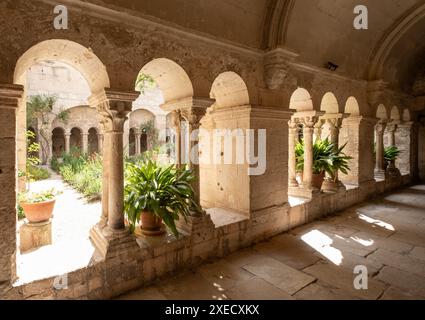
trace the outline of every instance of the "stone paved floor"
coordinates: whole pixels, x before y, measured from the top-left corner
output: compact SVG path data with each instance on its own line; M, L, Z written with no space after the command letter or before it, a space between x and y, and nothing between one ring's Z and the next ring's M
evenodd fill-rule
M35 192L52 188L64 192L57 197L52 220L52 245L46 246L23 254L17 253L17 273L19 278L16 284L17 285L52 276L61 275L87 266L93 257L94 252L94 248L89 238L89 231L91 227L99 221L101 213L101 202L87 203L81 195L68 185L64 184L60 176L53 172L50 179L31 183L30 190ZM19 238L19 227L24 221L18 222L18 240Z
M242 250L227 257L175 276L166 278L155 285L123 295L119 299L326 299L425 299L425 185L418 185L379 199L360 204L337 215L293 230L250 248ZM352 272L357 265L366 266L368 271L368 290L356 290L352 284L356 275Z

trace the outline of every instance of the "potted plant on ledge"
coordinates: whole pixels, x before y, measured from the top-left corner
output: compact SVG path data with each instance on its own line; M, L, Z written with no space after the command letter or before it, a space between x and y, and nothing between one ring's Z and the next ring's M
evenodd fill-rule
M320 190L322 187L326 172L329 175L333 182L336 182L336 172L340 171L345 174L350 170L348 166L348 160L353 159L343 153L343 149L345 148L346 144L339 148L335 147L333 143L330 142L328 138L323 140L317 139L313 145L313 177L312 186ZM303 140L297 143L295 150L296 160L296 168L297 172L302 173L304 169L304 142Z
M163 223L169 228L176 237L178 237L178 233L175 222L181 217L186 218L190 213L190 209L196 206L194 199L194 193L191 183L194 179L192 171L184 168L178 168L174 165L163 167L152 161L133 164L131 163L127 164L126 173L124 211L131 231L134 232L138 223L140 223L141 231L144 235L154 236L163 234L165 231Z

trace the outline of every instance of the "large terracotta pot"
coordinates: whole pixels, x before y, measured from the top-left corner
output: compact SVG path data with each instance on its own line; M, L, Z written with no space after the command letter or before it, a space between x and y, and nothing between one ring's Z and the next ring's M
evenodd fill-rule
M38 203L24 203L26 202L20 203L20 204L23 209L25 216L28 220L29 222L34 223L48 221L52 216L55 203L55 199L47 201Z
M312 179L312 186L320 190L321 190L323 182L325 177L325 173L320 173L322 174L313 174Z
M161 235L165 233L165 229L163 225L162 219L158 217L150 212L146 211L143 211L141 215L141 231L144 235L153 236L157 236Z

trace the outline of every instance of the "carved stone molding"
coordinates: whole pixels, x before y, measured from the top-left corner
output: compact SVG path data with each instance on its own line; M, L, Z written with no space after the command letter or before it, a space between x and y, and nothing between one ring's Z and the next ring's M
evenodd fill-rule
M18 107L19 99L21 99L23 94L24 90L23 86L19 85L11 84L0 84L0 108L16 108Z

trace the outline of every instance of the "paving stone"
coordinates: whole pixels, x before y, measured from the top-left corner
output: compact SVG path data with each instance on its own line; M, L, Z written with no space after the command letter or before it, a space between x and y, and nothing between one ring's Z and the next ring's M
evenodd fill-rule
M293 268L300 270L317 262L320 258L315 255L313 249L303 242L295 237L290 235L285 235L285 237L281 237L278 239L274 239L270 241L259 244L254 247L255 250L262 254L273 258Z
M352 295L341 289L333 287L325 283L317 282L319 283L313 283L304 288L295 294L294 297L298 300L353 300L357 300L358 298Z
M381 300L425 300L425 298L415 295L412 294L404 290L393 287L391 287L386 290L380 299Z
M350 237L353 241L356 241L365 245L366 245L372 249L375 250L379 248L398 253L403 254L407 253L412 250L413 246L410 244L395 240L391 238L381 237L364 232L360 232L355 234Z
M374 280L369 278L368 283L368 290L358 290L354 288L354 280L356 276L352 271L350 272L346 269L333 265L329 263L320 262L303 270L303 271L330 285L337 288L341 289L345 291L349 294L362 299L375 300L381 295L385 288L385 285L379 281Z
M295 300L292 296L280 289L274 286L261 278L255 277L255 278L247 280L241 282L236 286L227 292L226 291L226 295L229 299L236 300Z
M409 252L409 257L413 257L412 258L425 261L425 248L423 247L414 247L410 253Z
M421 276L425 276L425 264L420 260L412 258L406 255L402 255L397 253L388 251L383 249L379 249L375 252L366 258L369 260L373 260L388 266L390 266Z
M379 273L379 274L374 278L389 284L392 286L399 288L412 295L416 295L420 297L425 298L425 278L402 270L396 268L385 266Z
M119 300L166 300L166 298L159 290L156 286L150 286L152 287L148 287L139 289L127 294L125 294L117 298Z
M198 273L191 272L169 278L156 285L162 295L163 295L170 300L221 300L227 298L223 289L216 287L205 279Z
M214 286L218 288L222 288L227 290L232 288L240 282L246 280L253 278L254 276L253 274L248 272L242 268L229 263L223 260L217 262L204 265L198 268L198 272L210 283Z
M315 280L315 278L288 266L274 259L270 258L264 258L244 266L243 268L286 292L291 295L295 293L307 285Z

